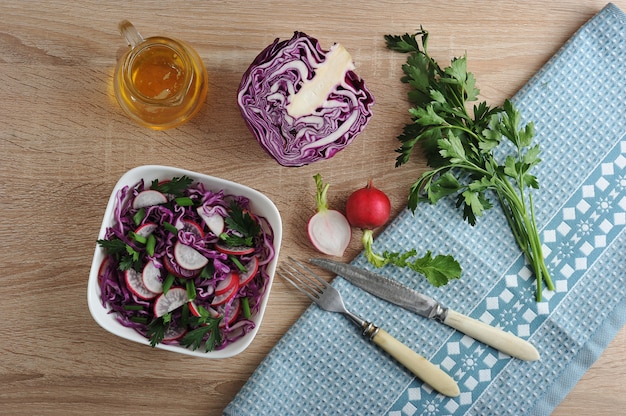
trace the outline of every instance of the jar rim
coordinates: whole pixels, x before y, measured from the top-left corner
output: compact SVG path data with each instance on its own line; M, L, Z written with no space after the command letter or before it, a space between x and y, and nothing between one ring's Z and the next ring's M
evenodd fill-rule
M126 86L133 96L148 104L173 106L181 103L184 99L192 85L194 79L193 66L187 48L181 42L171 38L156 36L147 38L129 51L124 60L122 67L122 71ZM146 96L136 88L132 78L133 65L137 58L138 58L149 49L155 47L164 47L169 49L176 53L182 62L184 71L183 72L184 78L182 83L183 87L174 94L166 98L160 99Z

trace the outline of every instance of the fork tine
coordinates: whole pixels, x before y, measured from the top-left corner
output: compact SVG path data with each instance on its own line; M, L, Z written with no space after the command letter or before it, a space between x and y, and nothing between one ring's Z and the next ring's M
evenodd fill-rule
M300 275L303 276L314 285L322 291L330 285L327 282L303 263L289 256L288 259L300 267L300 270L290 264L287 265L294 270ZM306 271L308 273L304 273L302 270Z
M319 298L319 293L312 290L309 286L302 282L300 278L291 271L287 270L283 267L280 267L277 273L277 275L283 279L288 282L302 293L311 299L312 301L317 302ZM297 280L300 284L297 283L293 280Z
M329 285L326 281L316 274L305 265L299 261L291 257L287 257L291 263L284 263L279 269L278 276L286 280L316 303L323 294L325 290Z

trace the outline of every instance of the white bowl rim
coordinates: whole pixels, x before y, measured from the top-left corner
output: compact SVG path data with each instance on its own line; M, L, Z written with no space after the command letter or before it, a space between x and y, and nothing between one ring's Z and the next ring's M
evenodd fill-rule
M241 338L222 349L208 352L193 350L177 345L158 344L154 347L197 357L220 359L235 356L247 349L256 335L261 325L271 290L282 240L282 222L280 214L274 203L264 194L245 185L228 180L184 169L161 165L142 165L129 170L117 182L112 192L106 207L98 237L99 240L105 237L106 228L111 224L118 191L126 185L132 186L142 179L148 183L155 179L162 180L185 175L193 178L195 182L203 182L210 190L224 190L226 194L241 195L250 199L251 211L266 218L273 230L275 254L273 260L266 266L269 278L258 313L250 319L256 324L253 329ZM105 256L104 250L96 243L87 288L88 307L93 318L102 328L122 338L150 346L149 340L131 328L121 325L108 307L104 307L101 301L99 284L97 284L99 269Z

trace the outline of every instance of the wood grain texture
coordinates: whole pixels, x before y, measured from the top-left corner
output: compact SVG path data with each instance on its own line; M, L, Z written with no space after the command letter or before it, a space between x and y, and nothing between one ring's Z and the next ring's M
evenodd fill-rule
M399 81L404 56L386 51L382 35L414 31L420 24L431 32L430 52L441 61L466 53L485 100L498 104L515 93L580 26L606 5L604 0L512 1L363 1L349 4L335 1L297 2L271 0L159 2L149 1L0 1L0 177L0 240L2 251L0 289L0 414L14 415L148 414L218 415L308 304L279 281L274 286L263 325L251 346L239 356L221 361L196 359L131 343L107 333L94 322L87 309L86 283L101 218L113 185L126 170L142 164L168 164L240 182L264 192L277 204L284 221L283 255L304 258L313 254L304 226L314 209L314 174L319 172L331 185L330 204L341 207L350 192L372 178L391 198L394 216L404 207L410 184L424 168L424 160L416 158L404 168L394 169L396 138L407 119L406 89ZM351 52L358 70L377 99L371 124L355 142L332 159L301 168L285 168L272 161L254 141L239 114L235 96L242 73L257 54L276 38L289 38L296 29L317 37L325 48L339 41ZM122 114L112 95L112 70L125 45L117 32L117 22L129 18L145 36L163 34L185 39L197 49L207 65L210 86L207 101L197 117L181 128L158 132L139 127ZM554 415L611 415L626 409L626 328L622 331L556 410ZM347 262L360 252L359 238L354 238L344 258ZM626 11L626 0L614 1Z

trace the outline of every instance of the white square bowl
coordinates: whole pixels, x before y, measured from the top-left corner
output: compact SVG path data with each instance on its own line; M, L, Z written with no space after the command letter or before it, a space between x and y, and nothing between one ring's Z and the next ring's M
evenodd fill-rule
M107 228L113 225L116 196L119 190L126 186L132 187L142 179L148 184L155 179L162 180L185 175L197 182L203 183L209 190L216 191L222 190L227 194L244 196L249 199L251 212L265 218L272 228L274 236L273 242L275 253L274 257L267 267L268 279L258 312L250 318L255 324L253 329L241 338L221 349L207 352L199 350L192 350L178 345L156 344L156 348L204 358L226 358L234 356L245 350L250 344L259 330L272 286L282 238L282 221L278 210L272 201L265 195L249 187L230 181L182 169L167 166L147 165L132 169L123 175L114 187L107 205L99 233L98 239L103 239ZM114 312L107 307L103 306L98 279L100 266L106 255L105 251L100 246L96 245L88 282L88 304L90 312L96 322L106 330L120 337L146 345L150 345L149 340L131 328L126 327L119 323Z

